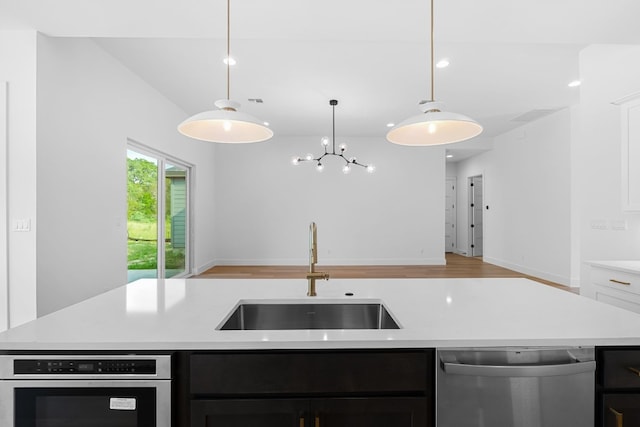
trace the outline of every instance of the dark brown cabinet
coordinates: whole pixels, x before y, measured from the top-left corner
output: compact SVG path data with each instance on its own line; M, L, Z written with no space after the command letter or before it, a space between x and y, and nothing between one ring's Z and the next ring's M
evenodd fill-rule
M189 365L190 427L233 427L250 425L290 427L430 427L434 426L434 358L432 350L396 350L266 351L191 353Z
M192 426L205 427L244 427L250 425L259 425L263 427L374 427L406 427L429 426L427 422L427 406L424 398L396 397L392 398L367 397L369 398L344 398L280 399L275 398L247 399L192 400Z
M607 393L603 395L603 426L608 427L640 426L640 393L628 394L613 394Z
M623 427L640 426L640 349L636 347L611 347L607 348L599 348L597 353L598 369L597 399L596 412L597 426L608 427Z

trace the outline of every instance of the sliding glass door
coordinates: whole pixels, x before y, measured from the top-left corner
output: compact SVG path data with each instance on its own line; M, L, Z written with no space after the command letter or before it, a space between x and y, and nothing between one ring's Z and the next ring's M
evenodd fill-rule
M190 275L189 190L190 166L163 154L131 143L127 152L127 189L128 207L127 218L128 282L142 278L166 278Z

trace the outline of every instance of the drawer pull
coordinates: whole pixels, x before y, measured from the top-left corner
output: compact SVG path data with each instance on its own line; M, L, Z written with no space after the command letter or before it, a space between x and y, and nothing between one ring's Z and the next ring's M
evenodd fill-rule
M608 407L609 411L614 414L616 422L616 427L624 427L623 424L624 423L623 418L623 413L620 412L611 407Z
M639 376L640 376L640 369L632 367L627 367L628 370L633 373Z
M631 284L630 282L626 282L614 279L609 279L610 282L627 286L630 286Z

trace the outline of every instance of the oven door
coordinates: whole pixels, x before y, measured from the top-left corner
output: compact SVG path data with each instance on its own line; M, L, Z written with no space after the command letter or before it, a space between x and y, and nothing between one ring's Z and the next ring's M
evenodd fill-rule
M0 426L24 427L171 427L171 387L170 380L136 380L132 381L122 380L102 380L98 381L84 380L19 380L0 381Z

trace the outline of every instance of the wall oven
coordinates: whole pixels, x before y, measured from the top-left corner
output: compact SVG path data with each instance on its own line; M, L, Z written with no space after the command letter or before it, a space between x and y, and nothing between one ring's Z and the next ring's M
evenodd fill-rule
M171 427L171 360L169 355L83 355L79 356L63 355L44 356L40 355L0 355L0 426L25 427Z

